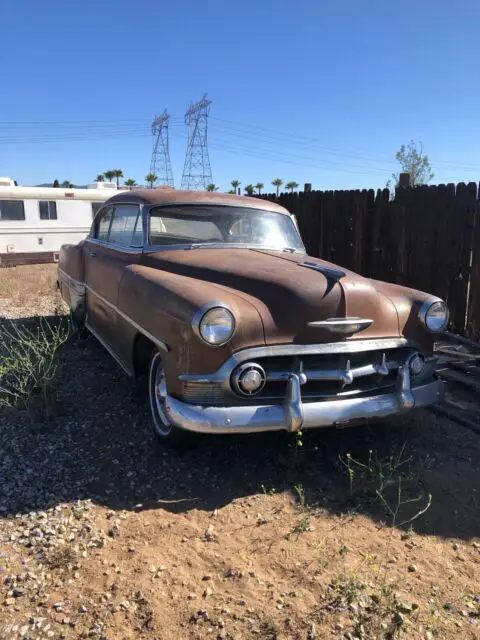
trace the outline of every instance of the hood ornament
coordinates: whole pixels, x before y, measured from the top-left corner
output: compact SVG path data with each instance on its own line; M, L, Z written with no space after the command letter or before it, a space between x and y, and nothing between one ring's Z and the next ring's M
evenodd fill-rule
M323 328L333 333L348 334L357 333L369 327L373 323L372 319L361 318L357 317L345 317L343 318L329 318L325 320L308 322L308 326L314 328Z

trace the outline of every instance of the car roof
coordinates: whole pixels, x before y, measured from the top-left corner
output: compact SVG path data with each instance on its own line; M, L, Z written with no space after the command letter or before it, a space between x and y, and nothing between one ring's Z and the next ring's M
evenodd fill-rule
M137 189L129 191L123 191L119 193L107 200L106 204L113 204L116 202L132 202L155 205L190 204L204 204L230 206L238 206L265 210L290 215L287 209L275 203L262 199L230 194L201 191L192 191L178 190L171 188L160 187L153 189Z

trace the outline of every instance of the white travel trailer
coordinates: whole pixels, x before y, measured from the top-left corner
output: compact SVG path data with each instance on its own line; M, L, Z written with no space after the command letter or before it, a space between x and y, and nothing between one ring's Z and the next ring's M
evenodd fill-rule
M109 182L92 183L87 189L16 186L12 179L0 177L0 266L11 266L21 264L51 262L57 260L61 244L74 244L85 238L88 233L94 216L104 201L117 191L116 184Z

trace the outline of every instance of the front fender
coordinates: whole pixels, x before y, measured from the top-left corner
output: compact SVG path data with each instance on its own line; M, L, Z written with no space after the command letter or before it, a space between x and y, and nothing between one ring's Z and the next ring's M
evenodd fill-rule
M246 347L265 344L263 325L256 307L247 299L233 290L223 286L141 265L131 265L125 268L119 287L118 306L121 311L143 329L165 344L168 350L163 358L167 379L185 373L210 373L216 370L233 352ZM206 344L195 333L192 328L192 319L199 308L211 301L220 301L229 307L236 319L236 329L233 337L229 343L220 347L213 347Z
M398 317L400 334L407 339L417 343L425 353L433 353L434 337L423 325L418 317L418 313L423 303L429 299L435 299L432 295L427 293L399 285L371 280L378 291L390 299L396 308Z

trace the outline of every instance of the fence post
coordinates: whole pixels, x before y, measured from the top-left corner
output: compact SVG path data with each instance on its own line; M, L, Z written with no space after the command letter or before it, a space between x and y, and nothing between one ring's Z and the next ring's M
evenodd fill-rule
M402 187L410 187L411 185L410 173L406 172L403 172L399 174L399 186Z

